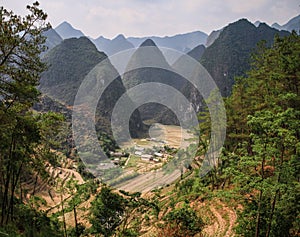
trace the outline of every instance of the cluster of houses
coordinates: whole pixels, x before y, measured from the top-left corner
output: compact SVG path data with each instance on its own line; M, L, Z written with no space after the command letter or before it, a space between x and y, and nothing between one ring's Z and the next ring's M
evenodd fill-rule
M116 165L120 165L121 160L125 158L126 159L127 159L129 155L128 153L120 152L110 152L110 156L112 159L112 163Z
M145 149L144 147L136 146L135 149L134 155L138 156L142 159L140 160L147 161L159 162L162 160L160 159L164 157L164 154L160 152L155 151L150 149Z
M167 161L168 159L172 157L172 155L168 154L164 147L153 146L152 148L147 148L137 145L136 146L131 148L132 149L130 153L138 157L140 157L141 161L158 163L160 162ZM130 154L119 151L120 152L110 152L111 162L115 165L126 165L126 162Z

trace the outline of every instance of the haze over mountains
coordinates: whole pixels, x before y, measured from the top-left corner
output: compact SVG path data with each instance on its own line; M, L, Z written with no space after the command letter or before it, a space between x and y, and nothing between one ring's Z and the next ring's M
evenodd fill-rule
M152 39L158 47L165 47L177 50L183 52L187 53L197 46L202 44L206 46L206 47L210 46L219 35L222 29L216 29L208 35L206 33L199 31L190 32L182 34L178 34L173 36L167 36L161 37L157 36L137 37L125 37L124 35L120 34L114 38L110 39L100 36L95 39L89 38L96 46L99 51L102 51L109 56L114 54L123 50L139 47L146 39ZM78 38L84 36L84 35L80 30L76 29L69 23L65 21L63 22L54 29L59 36L63 39L71 38L73 37ZM273 23L271 27L280 30L285 30L290 32L294 30L299 33L300 27L300 15L291 19L285 24L281 26L277 23ZM57 40L52 39L54 40L49 40L49 44L51 48L52 46L60 42L56 39ZM264 22L257 21L253 24L257 27Z
M84 34L79 30L73 28L71 24L67 22L64 22L55 28L55 30L63 39L72 38L78 38L84 36Z
M136 50L127 63L127 73L120 75L99 104L97 109L102 112L98 115L99 128L109 132L106 127L109 123L111 113L115 103L125 91L137 85L149 82L157 82L171 86L182 93L190 102L197 113L204 108L203 96L190 84L184 79L172 72L173 68L180 67L180 58L174 63L170 64L170 62L160 47L167 47L185 53L203 65L213 78L223 96L230 95L235 77L245 75L250 65L250 56L254 51L259 41L265 40L268 47L273 43L275 35L282 37L290 33L284 30L279 30L264 23L256 22L256 26L244 18L218 30L214 31L208 36L204 33L199 31L168 37L132 37L126 38L121 34L111 40L101 36L96 39L85 37L81 31L74 29L69 23L64 22L56 28L45 32L47 39L46 44L49 48L43 59L50 65L48 70L42 76L40 88L42 92L58 100L65 105L72 105L78 88L90 70L107 57L123 50L132 49ZM142 120L151 120L166 124L179 124L176 116L163 105L155 104L141 106L132 119L134 126L133 130L136 136L139 128L143 127ZM143 48L151 46L151 60L162 65L166 70L154 68L145 68L137 70L129 70L134 65L138 65L140 61L145 60L145 55L139 53ZM297 28L300 17L296 17L280 28L288 29ZM113 65L109 62L105 71L117 73Z
M294 30L299 33L300 29L300 15L297 16L288 21L286 24L282 25L282 26L277 23L272 24L272 27L277 29L279 30L283 30L290 31L290 32Z
M102 36L91 40L96 46L99 51L103 51L109 56L118 52L128 49L137 47L142 43L148 38L153 40L157 46L171 48L183 52L187 52L191 50L200 44L205 44L207 38L207 34L203 32L198 31L173 36L157 37L159 36L141 37L132 37L126 38L121 34L112 39L108 39ZM72 27L72 25L66 22L64 22L55 28L55 31L64 39L75 37L76 38L84 36L82 32Z

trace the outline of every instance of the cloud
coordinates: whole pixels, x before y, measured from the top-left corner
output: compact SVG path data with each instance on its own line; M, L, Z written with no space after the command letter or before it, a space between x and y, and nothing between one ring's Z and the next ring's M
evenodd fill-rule
M253 12L258 11L261 9L265 9L267 6L271 6L272 0L258 0L244 1L242 5L240 0L228 0L223 2L227 4L227 8L233 13L242 14L249 13Z

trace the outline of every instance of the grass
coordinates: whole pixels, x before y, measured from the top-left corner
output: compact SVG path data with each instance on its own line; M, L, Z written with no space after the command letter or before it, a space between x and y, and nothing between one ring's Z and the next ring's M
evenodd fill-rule
M127 165L127 167L136 167L139 162L140 162L141 158L138 156L134 155L130 155L129 159L130 159Z
M110 183L108 183L112 186L120 184L134 178L138 176L138 173L131 173L133 174L129 174L125 176L113 181Z

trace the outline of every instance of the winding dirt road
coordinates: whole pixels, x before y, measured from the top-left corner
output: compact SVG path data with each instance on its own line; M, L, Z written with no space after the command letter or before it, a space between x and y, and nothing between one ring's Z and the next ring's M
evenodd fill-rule
M181 173L180 170L176 170L169 174L167 174L163 171L161 170L157 170L148 173L142 174L130 180L125 182L115 186L117 187L115 188L121 189L126 191L137 192L147 192L152 190L156 188L162 187L173 182L180 177Z
M234 210L228 207L222 202L218 200L215 204L211 203L209 208L210 208L211 213L213 214L215 218L214 222L203 230L204 236L211 237L231 237L235 236L234 231L233 229L236 222L237 218L236 214Z

